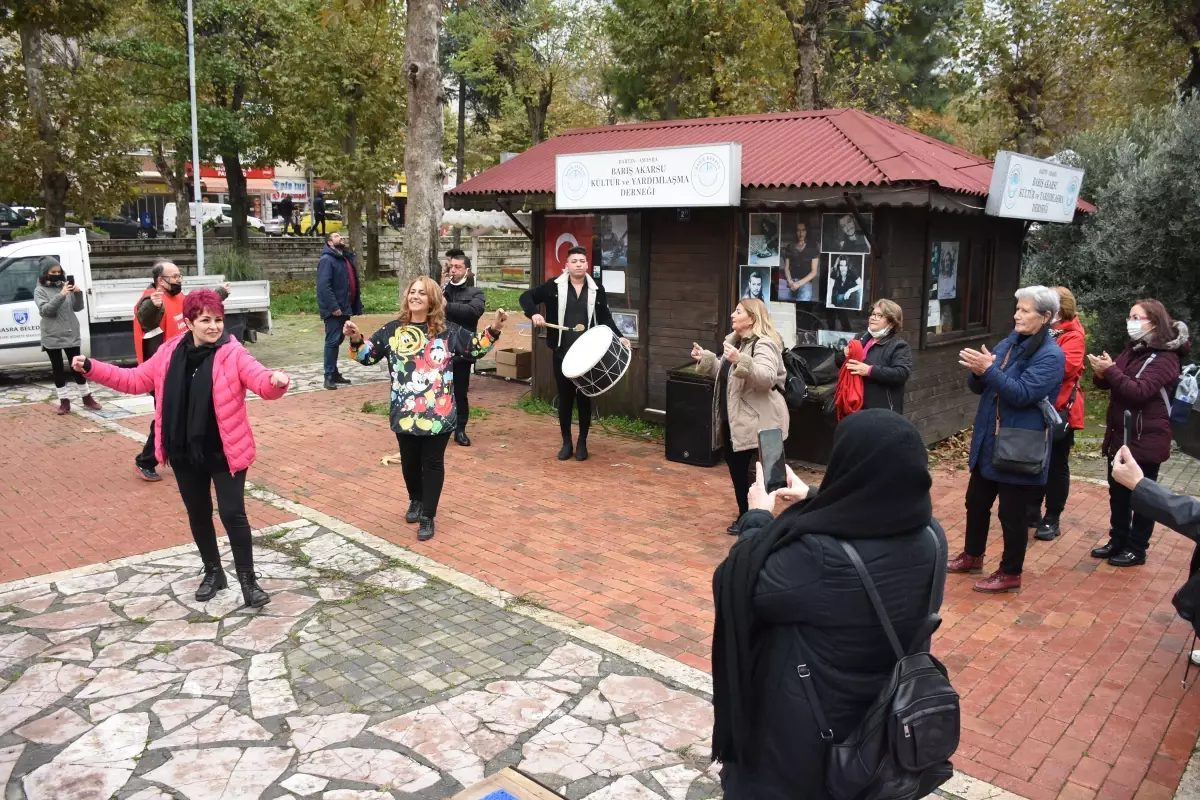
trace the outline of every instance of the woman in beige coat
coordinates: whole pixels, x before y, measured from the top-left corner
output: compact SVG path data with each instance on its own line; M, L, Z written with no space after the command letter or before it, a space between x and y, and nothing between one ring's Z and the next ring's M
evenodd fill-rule
M778 427L787 438L789 418L783 391L786 373L782 357L782 339L773 327L766 305L758 299L743 298L731 316L732 332L725 340L721 357L693 343L692 357L699 362L698 371L717 378L713 412L714 447L723 447L738 505L739 517L748 511L748 493L752 480L751 473L756 459L759 431ZM738 531L736 519L726 532L736 535Z

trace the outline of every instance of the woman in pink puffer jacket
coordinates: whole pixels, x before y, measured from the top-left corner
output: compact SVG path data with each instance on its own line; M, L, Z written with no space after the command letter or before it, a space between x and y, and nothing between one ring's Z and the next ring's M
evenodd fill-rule
M204 563L204 576L194 597L204 603L228 585L216 543L211 487L215 486L220 517L228 535L245 604L259 608L271 600L256 582L253 565L251 530L245 511L244 490L247 468L253 463L256 450L244 403L247 389L268 400L283 397L291 380L284 372L266 370L239 342L224 331L224 305L215 291L200 289L188 295L183 306L188 332L161 346L154 356L136 368L124 369L81 356L74 358L72 367L95 382L129 395L154 391L157 461L171 464L189 519L191 531Z

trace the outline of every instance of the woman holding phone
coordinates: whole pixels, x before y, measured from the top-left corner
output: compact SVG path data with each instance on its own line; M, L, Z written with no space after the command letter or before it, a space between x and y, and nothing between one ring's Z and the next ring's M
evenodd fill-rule
M1181 372L1181 357L1189 350L1189 333L1185 323L1173 321L1160 301L1152 299L1138 300L1131 308L1127 320L1128 348L1114 361L1107 352L1099 356L1087 355L1096 387L1110 392L1103 451L1108 460L1108 478L1110 501L1110 523L1109 542L1090 551L1093 557L1106 559L1115 567L1130 567L1144 564L1155 521L1133 509L1131 492L1112 478L1113 460L1122 445L1126 444L1147 478L1156 481L1161 466L1170 456L1172 436L1170 421L1171 392Z
M733 485L740 519L747 511L752 469L756 459L759 431L778 428L786 440L790 417L782 390L786 375L782 354L782 339L774 328L765 303L758 299L742 298L730 318L732 331L725 339L720 357L693 342L691 356L698 361L697 372L716 378L713 410L714 448L722 446ZM738 519L726 531L733 536L738 533Z
M34 293L34 301L40 317L40 339L42 348L50 360L59 404L56 414L65 416L70 410L71 390L67 387L68 365L81 351L81 328L76 314L85 308L82 291L71 277L66 276L60 264L53 262L43 270ZM92 389L82 374L72 372L82 404L91 410L100 410L100 406L92 395Z

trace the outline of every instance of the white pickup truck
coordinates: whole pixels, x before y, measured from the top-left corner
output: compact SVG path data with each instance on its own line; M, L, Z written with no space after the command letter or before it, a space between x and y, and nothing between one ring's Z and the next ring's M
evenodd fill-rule
M150 263L146 264L146 277L138 279L93 280L86 234L81 230L77 235L27 240L0 247L0 368L49 364L40 346L40 316L34 301L34 292L40 275L49 264L58 263L84 292L85 308L79 314L82 353L109 361L117 361L135 358L132 321L134 309L144 289L149 286ZM235 281L225 305L227 330L243 341L254 341L258 332L271 332L270 281ZM201 287L215 288L226 282L223 275L201 277L184 276L184 292Z

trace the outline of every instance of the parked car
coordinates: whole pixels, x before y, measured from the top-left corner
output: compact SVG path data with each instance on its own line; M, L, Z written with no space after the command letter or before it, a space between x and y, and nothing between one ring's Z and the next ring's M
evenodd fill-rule
M43 214L45 209L40 207L22 206L11 206L12 209L31 223L37 220L39 216Z
M214 203L201 203L203 219L205 223L215 219L218 226L231 225L232 217L232 208L230 204ZM165 204L163 214L163 234L174 235L176 226L176 204L172 202ZM248 215L247 222L250 228L261 233L269 234L273 233L260 218ZM281 231L281 226L276 226L273 235L279 235ZM193 225L195 220L195 209L193 205L192 212Z
M0 203L0 241L11 241L13 236L13 231L26 226L31 222L18 213L13 209L7 205Z
M95 228L108 234L113 239L151 239L157 237L157 231L154 227L143 225L140 221L120 216L111 217L94 217L91 222Z

